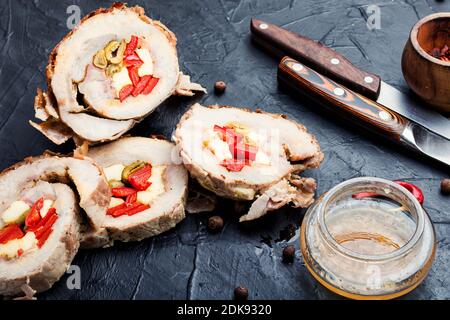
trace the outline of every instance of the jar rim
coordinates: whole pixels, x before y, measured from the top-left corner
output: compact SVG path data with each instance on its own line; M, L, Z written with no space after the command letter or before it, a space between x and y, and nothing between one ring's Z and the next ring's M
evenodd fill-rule
M412 249L422 236L425 224L425 214L423 208L415 197L407 190L393 181L385 179L373 177L358 177L343 182L335 186L325 194L318 208L318 215L319 227L326 241L342 254L352 258L360 260L381 261L396 258L404 254ZM325 207L342 188L354 185L364 183L378 182L385 184L391 188L398 190L406 196L412 203L417 214L417 218L415 231L405 245L391 252L377 255L365 254L361 254L349 249L338 243L329 230L325 221Z

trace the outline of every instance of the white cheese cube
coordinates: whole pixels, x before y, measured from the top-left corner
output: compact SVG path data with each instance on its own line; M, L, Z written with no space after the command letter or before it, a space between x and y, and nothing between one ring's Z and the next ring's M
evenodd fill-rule
M140 48L142 49L136 49L136 53L143 62L143 64L139 67L138 71L138 75L141 77L147 75L153 75L153 61L149 51L146 49Z
M152 168L152 174L148 181L152 183L151 186L144 191L137 192L137 202L144 204L150 205L158 196L165 192L165 188L164 181L163 177L166 166L156 166Z
M112 208L122 204L123 202L124 204L124 200L120 198L112 197L111 196L110 205L109 203L109 208Z
M233 157L229 149L229 148L228 144L224 141L220 139L215 137L209 142L208 146L210 149L214 154L220 161L227 159L232 159Z
M120 71L114 74L112 78L112 86L115 90L117 94L119 93L122 88L128 85L129 85L133 84L129 76L127 68L123 67Z
M1 217L5 225L13 224L15 223L19 224L25 221L27 211L30 209L30 206L23 201L15 201L6 209Z
M37 247L37 240L35 236L34 232L27 232L23 238L21 239L20 240L20 250L21 248L24 252L35 248Z
M106 177L107 181L115 180L120 181L122 177L122 173L125 167L124 165L120 164L117 164L113 165L103 169Z
M21 243L21 239L15 239L10 241L5 244L0 244L0 257L4 257L10 259L14 258L18 256L18 251L20 248Z
M46 215L48 211L52 206L54 202L53 201L49 199L45 199L43 205L43 206L40 211L40 214L41 218L44 218Z

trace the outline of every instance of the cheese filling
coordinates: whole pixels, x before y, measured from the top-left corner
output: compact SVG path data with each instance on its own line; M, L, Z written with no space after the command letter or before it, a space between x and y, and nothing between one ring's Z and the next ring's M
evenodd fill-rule
M49 219L44 225L44 219L54 204L53 200L40 198L37 202L41 201L42 206L40 210L34 212L36 221L32 225L32 222L28 220L28 216L33 213L33 209L26 202L21 200L15 201L0 215L0 258L12 259L34 250L36 250L44 244L50 234L45 235L47 238L42 239L46 233L41 230L52 230L52 226L56 219L49 222ZM39 240L35 237L39 233ZM38 224L42 222L42 227Z

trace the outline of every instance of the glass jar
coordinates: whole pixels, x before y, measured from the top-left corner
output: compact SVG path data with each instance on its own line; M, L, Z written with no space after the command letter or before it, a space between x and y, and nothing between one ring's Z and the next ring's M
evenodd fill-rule
M306 267L321 284L337 294L354 299L391 299L406 294L418 286L427 275L435 254L435 233L431 222L426 212L409 191L391 181L378 178L364 177L349 180L337 185L321 197L306 213L301 229L300 245Z

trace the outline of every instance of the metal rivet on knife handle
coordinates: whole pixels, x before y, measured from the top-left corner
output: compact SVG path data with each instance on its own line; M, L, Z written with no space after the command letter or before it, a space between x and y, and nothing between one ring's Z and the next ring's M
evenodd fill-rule
M336 58L333 58L329 61L334 65L338 65L340 62L340 60Z
M375 102L340 85L303 64L301 70L295 70L295 65L300 63L295 60L286 56L280 63L278 76L281 80L288 83L292 87L300 89L304 92L310 94L314 94L319 98L325 101L340 113L350 116L362 126L371 125L373 129L380 131L395 140L399 140L401 135L405 128L406 120L394 112Z
M261 23L259 26L259 28L264 30L268 28L268 25L265 23Z

